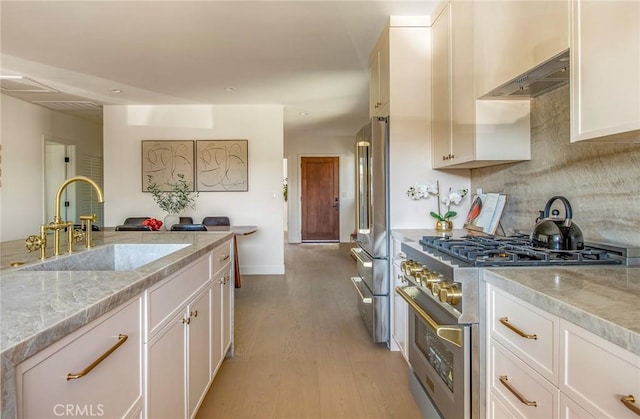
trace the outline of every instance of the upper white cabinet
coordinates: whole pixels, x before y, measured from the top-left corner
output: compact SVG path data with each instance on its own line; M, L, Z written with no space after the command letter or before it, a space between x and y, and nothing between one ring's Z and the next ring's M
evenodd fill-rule
M474 84L474 3L455 0L445 4L432 26L432 163L434 168L474 168L530 159L530 105L528 100L490 101L476 101Z
M390 58L389 45L389 34L386 29L379 39L370 57L369 68L369 103L370 117L378 116L383 117L389 115L389 62Z
M640 142L640 1L613 1L571 0L571 72L570 76L571 114L571 142L587 140L621 142Z
M473 1L474 14L473 25L475 48L474 58L476 90L476 98L483 95L555 56L569 48L569 1L565 0L542 1L522 0L512 0L508 1Z

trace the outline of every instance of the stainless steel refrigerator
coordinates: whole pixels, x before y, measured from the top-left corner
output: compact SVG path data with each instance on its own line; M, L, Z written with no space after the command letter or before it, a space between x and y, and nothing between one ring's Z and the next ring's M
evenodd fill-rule
M358 264L358 276L351 278L357 293L359 310L366 326L374 341L380 343L384 342L389 345L390 325L389 282L390 240L388 227L389 223L389 165L388 161L389 147L388 140L389 134L389 119L375 117L357 133L355 147L356 169L356 202L357 246L351 250Z

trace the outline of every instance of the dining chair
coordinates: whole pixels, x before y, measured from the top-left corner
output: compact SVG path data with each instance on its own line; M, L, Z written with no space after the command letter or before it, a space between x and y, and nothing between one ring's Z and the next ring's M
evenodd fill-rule
M225 216L208 216L203 218L202 223L203 225L208 226L230 226L230 221L229 217Z
M206 225L202 224L184 223L178 223L180 224L175 224L171 226L171 231L207 231Z
M124 225L142 225L143 222L152 217L129 217L124 220L123 226Z
M193 218L188 216L182 217L183 216L179 217L179 223L182 224L193 224Z
M151 227L145 225L139 224L122 224L124 225L119 225L115 227L115 231L152 231Z

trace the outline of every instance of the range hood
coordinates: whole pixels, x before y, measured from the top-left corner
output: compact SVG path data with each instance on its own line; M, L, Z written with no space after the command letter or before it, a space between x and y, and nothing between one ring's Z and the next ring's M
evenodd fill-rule
M548 60L536 67L493 90L479 98L484 100L497 99L501 100L510 99L520 99L533 98L559 87L569 83L569 49L562 53Z

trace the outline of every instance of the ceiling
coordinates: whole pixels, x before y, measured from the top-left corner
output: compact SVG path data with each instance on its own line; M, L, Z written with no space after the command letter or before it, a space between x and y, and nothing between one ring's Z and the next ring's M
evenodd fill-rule
M284 104L285 138L289 141L298 138L351 135L368 119L368 57L390 16L430 16L437 1L269 1L182 1L17 1L1 0L0 5L1 48L0 75L21 75L52 90L44 93L2 92L27 101L49 101L40 105L51 107L51 101L67 101L57 104L61 110L100 119L102 105L153 104ZM81 109L69 109L74 101L85 101Z

